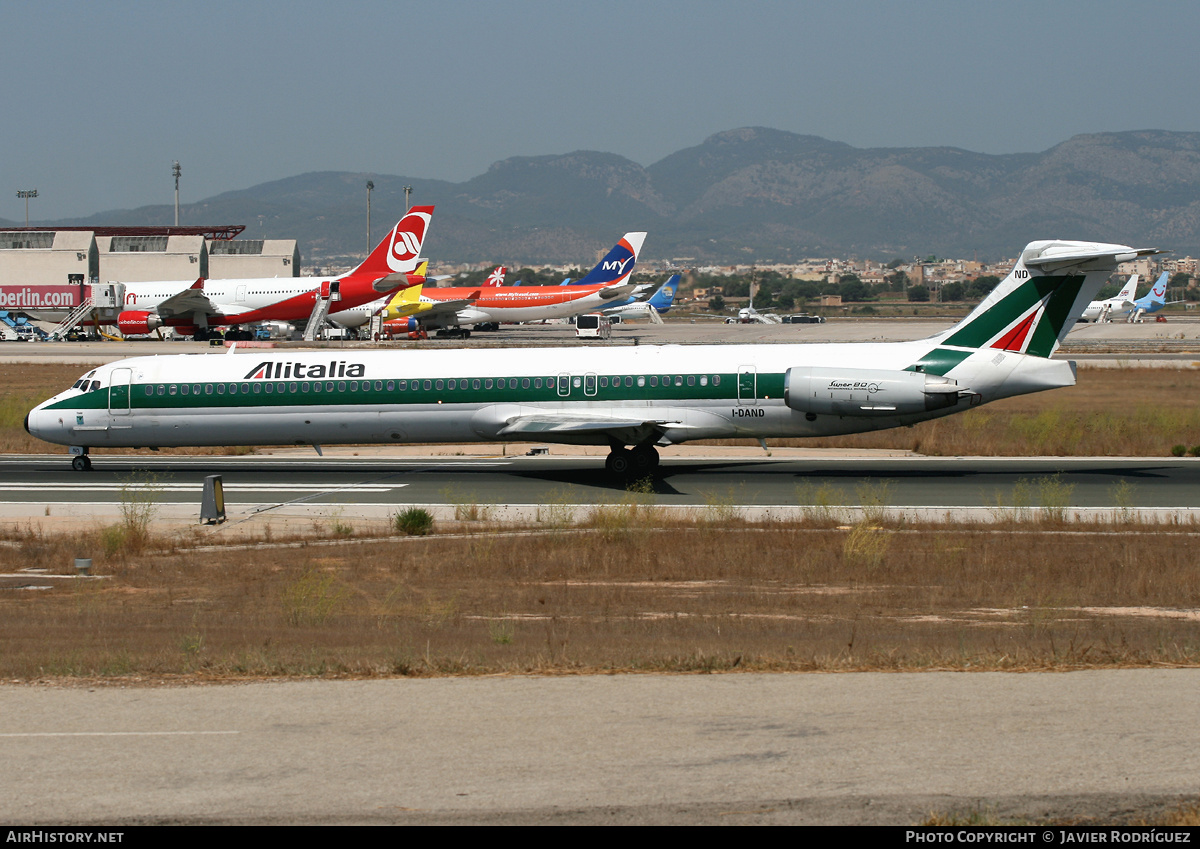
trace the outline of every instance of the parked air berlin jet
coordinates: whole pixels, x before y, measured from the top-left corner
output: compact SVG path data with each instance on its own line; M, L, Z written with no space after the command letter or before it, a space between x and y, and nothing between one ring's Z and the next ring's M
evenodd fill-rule
M641 232L628 233L588 275L571 286L494 286L425 288L419 293L397 293L384 312L385 325L392 334L438 328L446 329L441 335L469 336L468 326L479 324L525 322L567 317L601 309L607 304L625 301L636 286L630 280L645 234ZM418 301L423 305L419 310L412 309Z
M200 340L209 338L211 328L269 321L301 321L309 318L318 299L336 292L340 299L330 301L330 315L377 300L380 296L423 281L414 273L422 261L419 256L434 206L412 207L361 265L343 276L326 278L310 277L284 277L256 279L199 279L190 285L180 282L125 283L125 308L117 317L117 326L125 336L143 334L165 326Z

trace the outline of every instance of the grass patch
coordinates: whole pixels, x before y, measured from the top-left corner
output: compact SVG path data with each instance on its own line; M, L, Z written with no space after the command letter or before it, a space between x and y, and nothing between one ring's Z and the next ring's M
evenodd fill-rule
M722 527L662 519L655 507L627 494L627 500L606 507L594 527L561 533L417 537L409 541L349 539L335 547L306 548L298 565L295 547L193 551L180 542L172 553L125 554L96 563L101 579L46 582L53 588L35 593L3 590L29 581L14 579L0 586L0 675L17 681L42 676L365 676L643 670L670 671L758 671L975 669L1014 670L1200 664L1195 612L1200 606L1193 535L1178 527L1094 524L1084 534L1043 524L1024 527L882 527L863 522L848 530L779 520ZM97 544L99 533L59 537L25 527L0 546L0 572L39 566L70 575L72 558Z

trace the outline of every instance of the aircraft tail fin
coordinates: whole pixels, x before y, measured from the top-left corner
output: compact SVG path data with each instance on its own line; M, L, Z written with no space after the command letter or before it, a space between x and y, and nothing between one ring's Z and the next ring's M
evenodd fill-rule
M1136 295L1136 291L1139 280L1139 274L1132 274L1125 285L1118 293L1116 298L1124 302L1129 302L1133 301Z
M952 328L934 337L945 354L953 354L952 348L973 350L986 349L1048 357L1059 347L1071 327L1118 265L1140 256L1160 253L1154 249L1138 249L1121 245L1087 242L1053 240L1032 242L1021 253L1009 275L964 319Z
M1169 276L1167 271L1163 271L1155 282L1150 291L1146 297L1151 303L1161 305L1165 303L1165 299Z
M421 303L420 299L424 284L422 283L396 291L382 311L383 320L386 321L411 315L416 311L416 307Z
M503 286L507 268L501 265L496 267L487 278L482 285L489 288Z
M659 314L665 313L671 308L675 294L680 279L680 275L676 274L669 277L648 300L648 304Z
M369 276L381 278L391 274L409 274L415 272L422 261L420 254L425 237L435 206L414 206L408 212L359 266L344 277L356 277Z
M605 284L610 285L624 283L631 276L639 253L646 236L646 232L632 232L626 234L613 248L587 275L576 281L573 285Z

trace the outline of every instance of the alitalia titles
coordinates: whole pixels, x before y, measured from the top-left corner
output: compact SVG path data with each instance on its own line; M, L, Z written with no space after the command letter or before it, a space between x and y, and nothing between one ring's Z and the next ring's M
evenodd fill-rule
M255 366L245 375L244 380L273 380L339 378L359 378L365 376L365 364L335 360L328 363L277 362L265 361Z

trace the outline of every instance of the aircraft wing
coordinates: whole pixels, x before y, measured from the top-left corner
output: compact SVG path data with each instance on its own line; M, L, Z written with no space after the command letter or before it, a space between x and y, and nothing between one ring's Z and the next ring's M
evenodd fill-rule
M684 426L680 421L636 418L580 417L556 414L549 411L543 413L520 415L508 419L506 425L499 430L498 437L525 436L552 440L556 437L565 437L569 442L571 436L594 434L605 434L627 444L637 444L645 441L652 436L657 440L668 428L677 429Z
M201 277L191 286L159 303L155 309L158 314L164 318L180 315L191 315L197 312L207 315L220 315L228 311L219 308L204 294L203 287L205 278Z

